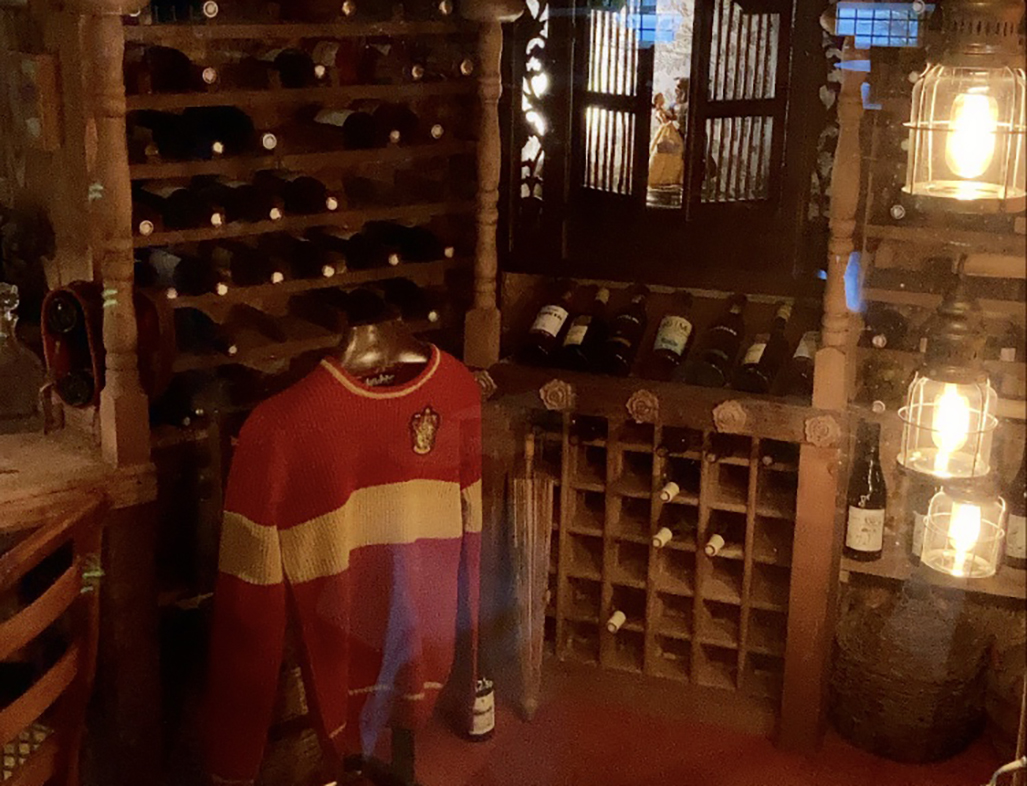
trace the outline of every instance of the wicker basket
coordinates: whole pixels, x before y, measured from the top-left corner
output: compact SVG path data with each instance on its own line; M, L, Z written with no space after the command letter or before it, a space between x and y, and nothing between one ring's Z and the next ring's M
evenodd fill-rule
M896 761L925 762L947 758L961 750L979 734L984 722L985 675L989 638L964 618L961 600L945 598L925 586L907 584L900 595L879 595L850 590L837 631L830 709L832 720L841 735L860 748Z

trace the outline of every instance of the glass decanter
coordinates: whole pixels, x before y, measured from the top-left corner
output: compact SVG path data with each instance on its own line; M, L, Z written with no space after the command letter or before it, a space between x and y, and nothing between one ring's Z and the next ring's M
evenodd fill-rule
M30 350L19 342L15 332L19 300L18 289L15 285L0 282L0 434L23 432L42 431L43 421L40 405L40 390L45 383L46 375L40 359Z

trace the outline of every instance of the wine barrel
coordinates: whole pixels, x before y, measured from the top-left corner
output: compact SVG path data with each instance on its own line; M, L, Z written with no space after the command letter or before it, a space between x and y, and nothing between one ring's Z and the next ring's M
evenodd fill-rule
M898 596L850 588L837 629L829 714L839 734L856 746L891 760L920 763L945 759L964 749L980 732L984 724L984 701L989 639L985 632L977 629L963 613L964 607L958 597L946 597L928 587L910 582Z
M1015 759L1024 685L1024 675L1027 668L1027 651L1023 640L995 650L987 676L986 697L987 734L1001 762Z

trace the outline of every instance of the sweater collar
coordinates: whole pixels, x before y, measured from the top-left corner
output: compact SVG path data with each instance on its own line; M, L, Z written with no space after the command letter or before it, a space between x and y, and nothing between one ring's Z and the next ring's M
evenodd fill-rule
M399 398L417 390L430 380L440 363L441 354L437 347L431 344L431 356L427 364L417 376L402 385L373 387L369 386L343 368L340 362L335 357L329 357L322 359L321 364L335 379L351 392L362 397L381 399Z

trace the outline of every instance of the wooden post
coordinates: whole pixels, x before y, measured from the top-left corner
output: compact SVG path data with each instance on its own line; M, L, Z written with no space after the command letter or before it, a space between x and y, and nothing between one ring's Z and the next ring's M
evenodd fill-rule
M471 367L485 368L499 361L501 323L497 300L497 283L498 261L496 235L498 193L501 163L501 146L498 105L502 90L500 70L503 38L502 23L516 20L525 9L521 0L472 0L461 5L463 16L481 25L478 43L480 116L480 126L477 154L478 196L473 308L466 314L464 360Z
M826 723L827 693L834 628L842 534L835 521L840 448L805 444L800 449L799 474L784 682L779 740L781 747L808 752L818 748ZM860 155L859 128L863 111L861 89L865 76L863 71L844 70L839 106L840 131L833 173L828 266L822 327L822 347L816 354L813 407L844 413L847 407L847 377L846 346L848 338L849 313L846 302L844 276L854 242L860 186ZM843 51L843 62L870 58L867 52L854 49L848 38Z
M125 128L126 105L122 65L124 46L121 16L138 9L142 4L139 0L79 0L78 9L84 16L86 63L93 91L91 111L87 123L87 140L94 135L88 124L95 126L95 163L91 168L89 191L96 268L104 290L103 339L106 351L105 383L100 402L102 451L105 461L121 466L149 461L148 401L141 387L138 373L136 320L133 302L133 273L134 259L131 228L131 191Z

